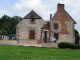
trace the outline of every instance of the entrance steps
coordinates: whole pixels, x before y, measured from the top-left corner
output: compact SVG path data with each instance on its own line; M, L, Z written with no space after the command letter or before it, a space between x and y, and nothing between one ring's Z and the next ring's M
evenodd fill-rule
M42 44L18 44L18 46L29 46L38 47L42 47Z

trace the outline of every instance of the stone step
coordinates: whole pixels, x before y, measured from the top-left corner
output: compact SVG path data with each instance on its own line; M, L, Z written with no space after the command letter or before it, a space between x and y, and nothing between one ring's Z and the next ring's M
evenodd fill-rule
M42 44L17 44L20 46L33 46L38 47L42 47Z

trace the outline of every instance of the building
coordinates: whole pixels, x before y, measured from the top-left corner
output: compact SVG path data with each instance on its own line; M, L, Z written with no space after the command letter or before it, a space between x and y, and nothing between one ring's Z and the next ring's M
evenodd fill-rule
M44 47L58 47L58 43L63 42L67 42L74 43L75 39L74 30L74 24L76 24L76 23L69 14L65 11L64 6L64 4L59 4L61 3L57 4L57 11L53 17L52 18L52 14L50 14L50 19L48 23L46 23L44 19L43 20L41 16L40 16L35 12L33 10L29 13L17 24L16 29L16 36L19 42L19 44L41 44L43 48Z

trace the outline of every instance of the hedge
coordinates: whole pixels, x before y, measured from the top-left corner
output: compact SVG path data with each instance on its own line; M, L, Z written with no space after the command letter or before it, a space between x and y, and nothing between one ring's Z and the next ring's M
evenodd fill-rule
M60 42L58 45L59 48L67 48L76 49L80 49L80 45L72 43L66 42Z

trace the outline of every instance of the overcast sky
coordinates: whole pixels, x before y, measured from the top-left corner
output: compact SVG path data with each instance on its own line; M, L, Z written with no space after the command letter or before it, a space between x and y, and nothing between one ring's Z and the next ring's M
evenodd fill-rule
M17 15L23 17L31 11L32 9L37 13L45 20L49 20L50 16L50 14L53 14L54 17L54 14L57 10L57 4L60 3L65 4L65 9L71 17L75 20L77 24L75 24L75 30L76 28L79 32L80 34L80 0L0 0L0 17L1 17L5 14L12 17L12 16Z

